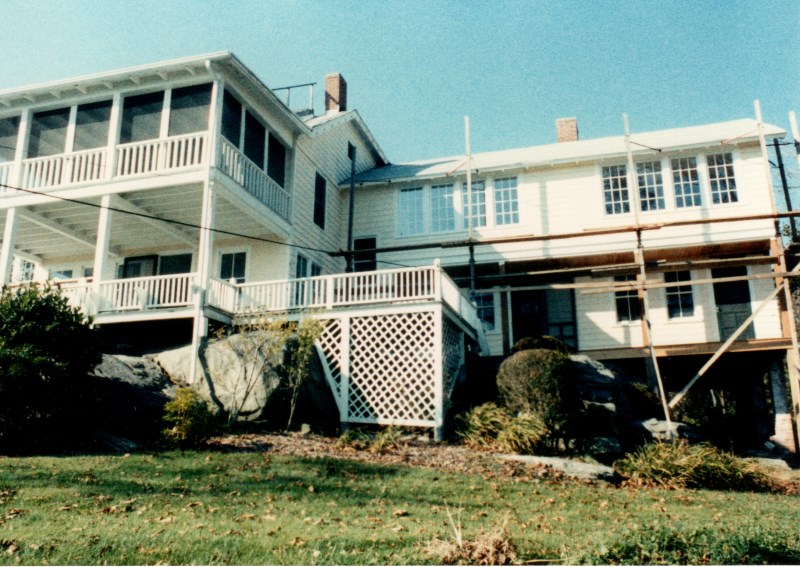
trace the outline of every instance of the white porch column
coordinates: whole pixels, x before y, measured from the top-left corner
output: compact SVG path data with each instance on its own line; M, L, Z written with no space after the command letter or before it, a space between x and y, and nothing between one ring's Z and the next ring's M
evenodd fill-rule
M442 441L444 437L444 415L445 411L444 388L444 358L443 335L443 322L444 315L441 303L437 303L434 308L433 313L434 328L433 349L433 356L434 360L433 369L434 393L435 420L434 437L435 441Z
M110 207L111 203L111 195L104 195L101 199L101 206L98 223L98 228L93 269L92 291L95 296L100 293L100 284L105 275L108 261L111 232L111 224L112 220Z
M195 284L195 306L194 325L192 343L192 356L190 360L190 377L193 382L199 380L198 369L198 362L199 350L202 340L206 338L208 333L208 320L203 313L206 301L206 292L209 286L213 261L213 235L216 201L216 192L211 181L207 179L204 184L202 209L200 224L197 266L197 280Z
M5 285L10 283L11 279L17 228L17 219L18 217L16 208L7 209L2 245L0 252L0 284Z

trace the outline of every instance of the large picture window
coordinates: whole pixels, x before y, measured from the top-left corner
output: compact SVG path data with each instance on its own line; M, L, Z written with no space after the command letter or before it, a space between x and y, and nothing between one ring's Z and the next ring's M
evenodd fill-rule
M684 208L701 206L702 202L701 195L701 188L697 166L697 161L695 157L688 157L686 158L673 159L671 163L676 203L676 208Z
M734 176L732 155L728 153L707 156L707 161L711 191L712 204L716 204L733 203L738 201L735 178Z
M431 231L436 232L455 231L454 185L450 184L431 187L430 195L431 211Z
M419 187L415 188L402 189L399 194L398 201L399 216L398 216L400 236L406 236L422 234L424 230L423 189Z
M641 319L641 306L637 291L633 289L626 290L615 292L615 298L617 317L617 322L623 322L636 321ZM614 282L635 282L637 277L633 275L614 276Z
M518 196L517 187L517 180L515 176L510 178L502 178L494 180L495 218L495 225L502 225L515 224L519 222Z
M621 214L630 212L630 200L628 188L626 166L622 165L608 166L602 168L603 186L605 208L606 214Z
M665 204L662 173L662 167L660 162L656 161L637 164L637 178L640 197L641 211L651 211L660 210L665 208Z
M691 317L694 315L694 306L692 286L689 284L666 288L666 296L668 315L670 319L676 318ZM674 272L665 272L664 277L666 283L690 282L690 271L676 271Z

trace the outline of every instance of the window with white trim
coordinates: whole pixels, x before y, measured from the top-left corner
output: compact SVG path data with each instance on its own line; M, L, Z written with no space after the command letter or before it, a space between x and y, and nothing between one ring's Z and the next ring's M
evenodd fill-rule
M663 185L662 168L660 161L637 163L637 178L640 197L641 211L650 211L661 210L665 208L664 190Z
M702 202L700 181L697 166L697 161L695 157L687 157L685 158L677 158L671 160L672 173L676 204L676 208L684 208L701 206Z
M485 182L482 180L472 182L471 202L472 206L472 224L473 228L485 227L487 223ZM470 197L467 191L467 184L463 182L461 193L462 207L463 229L469 229L469 201Z
M519 222L517 180L516 177L494 179L495 220L495 225L502 225L515 224Z
M641 306L636 289L628 289L621 291L615 292L615 298L617 318L617 322L627 322L641 320ZM637 276L633 275L614 276L614 282L635 282Z
M602 169L604 200L606 214L621 214L630 212L630 200L627 182L626 165L617 165L615 166L604 166Z
M731 153L725 153L707 156L707 161L711 193L712 203L716 204L733 203L738 201L733 166L733 159Z
M431 232L442 232L455 230L454 186L451 184L447 185L442 185L432 186L430 190Z
M399 232L400 236L407 236L421 234L424 232L424 214L423 187L401 189L398 197L399 227Z
M688 317L694 316L694 305L692 287L690 284L666 288L666 298L669 319ZM685 271L665 272L664 277L666 283L689 282L691 279L689 270Z
M245 283L246 259L246 252L234 252L230 253L222 253L220 257L220 279L227 281L233 281L238 284Z

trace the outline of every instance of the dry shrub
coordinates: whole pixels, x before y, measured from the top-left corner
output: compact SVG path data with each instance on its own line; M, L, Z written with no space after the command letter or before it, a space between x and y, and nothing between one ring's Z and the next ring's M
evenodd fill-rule
M487 403L474 408L457 418L459 429L458 434L463 443L470 447L500 452L522 454L534 454L545 438L548 431L543 422L536 415L525 413L516 415L508 409L499 407L493 403Z
M488 531L481 531L474 540L467 540L463 538L462 529L460 522L460 511L455 519L448 508L447 512L453 532L453 541L435 538L427 545L425 550L426 554L447 565L508 565L517 563L516 547L506 529L508 517L502 526L496 526Z
M669 488L702 488L709 489L764 492L775 492L781 490L778 483L751 463L709 445L690 445L685 442L673 443L659 443L647 444L635 452L627 455L614 464L614 468L631 483L646 486L661 486Z

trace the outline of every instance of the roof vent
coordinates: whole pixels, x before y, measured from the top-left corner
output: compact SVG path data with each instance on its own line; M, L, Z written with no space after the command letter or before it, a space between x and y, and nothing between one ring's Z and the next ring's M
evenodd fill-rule
M576 117L570 117L566 118L560 118L555 121L556 126L557 142L561 142L578 141L579 137L577 121Z

